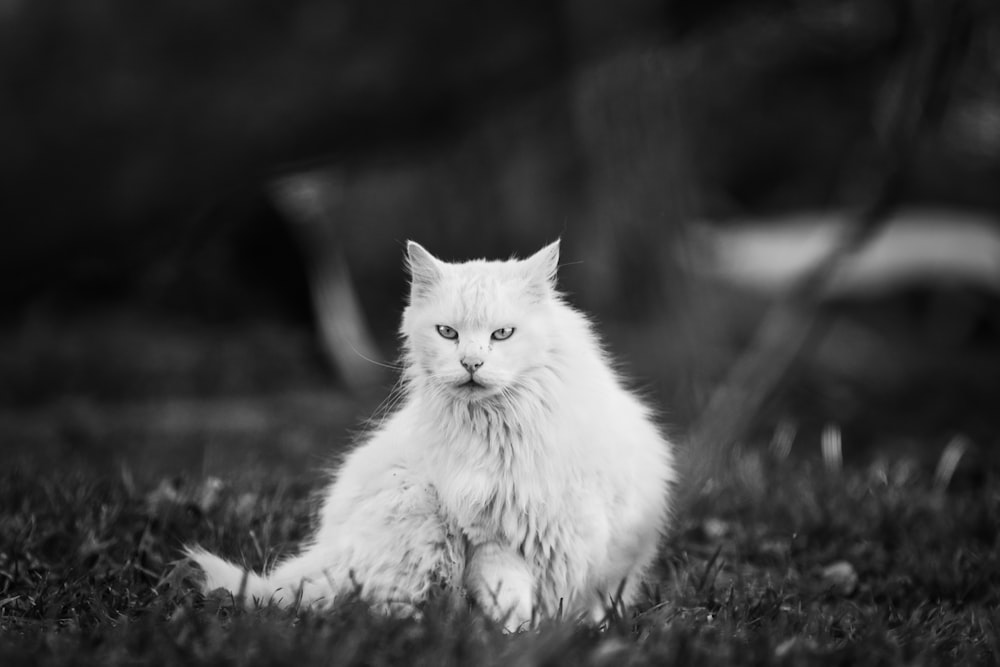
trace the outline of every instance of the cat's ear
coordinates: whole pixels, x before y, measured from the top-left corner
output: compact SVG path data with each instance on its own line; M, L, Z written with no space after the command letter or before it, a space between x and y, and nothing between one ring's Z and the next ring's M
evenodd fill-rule
M528 258L524 262L529 278L537 287L541 293L555 288L559 257L560 245L560 238L546 246Z
M443 273L443 263L435 257L419 244L413 241L407 241L406 265L411 277L411 301L428 293L439 281Z

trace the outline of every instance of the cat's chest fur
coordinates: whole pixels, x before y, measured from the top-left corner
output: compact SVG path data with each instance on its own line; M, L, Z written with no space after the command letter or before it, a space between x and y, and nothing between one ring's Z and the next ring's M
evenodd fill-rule
M525 549L536 539L536 534L555 518L550 515L561 510L552 500L564 491L560 479L549 474L552 464L541 429L526 426L518 421L515 415L486 406L465 406L455 407L447 419L439 421L430 440L433 444L426 460L432 485L436 488L444 513L471 542L498 541Z

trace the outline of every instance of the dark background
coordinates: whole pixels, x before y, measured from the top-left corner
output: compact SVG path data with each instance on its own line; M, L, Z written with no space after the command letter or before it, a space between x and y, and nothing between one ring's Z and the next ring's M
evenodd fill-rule
M681 435L743 349L773 296L707 280L680 260L693 220L713 219L726 228L801 211L854 210L869 203L899 155L905 168L891 199L894 206L966 212L996 220L1000 213L1000 14L995 2L820 0L565 2L176 1L159 3L4 0L0 13L0 441L21 456L181 468L216 469L243 458L306 462L343 444L392 383L391 372L356 381L325 357L314 322L316 267L345 265L380 363L392 363L405 286L401 265L403 243L412 237L445 259L525 255L560 235L563 239L562 283L572 301L595 315L623 367ZM825 423L841 425L849 452L905 446L914 433L930 443L967 433L983 455L996 449L1000 330L996 289L920 278L886 292L825 300L821 309L833 316L828 337L808 349L754 424L764 434L782 417L801 424L803 448ZM891 142L914 77L926 79L927 111L902 148ZM282 206L274 186L305 175L316 186L318 215ZM941 67L919 67L929 51Z

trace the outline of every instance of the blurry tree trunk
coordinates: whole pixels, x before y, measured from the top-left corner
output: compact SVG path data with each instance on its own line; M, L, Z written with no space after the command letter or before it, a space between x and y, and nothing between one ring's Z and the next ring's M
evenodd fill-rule
M750 344L712 393L692 428L689 437L693 453L688 462L686 500L694 499L725 466L727 449L744 434L766 400L771 396L803 349L812 343L825 322L819 307L820 298L839 269L882 228L897 205L921 134L943 116L958 66L974 25L973 13L959 2L947 0L931 3L913 0L906 6L912 13L905 40L901 44L897 67L886 83L874 116L881 129L879 147L882 169L871 177L862 209L823 257L808 270L790 293L770 307Z
M270 197L279 211L292 227L306 260L312 302L321 345L328 362L350 388L357 390L374 385L382 377L382 365L376 361L379 355L354 287L337 226L331 197L337 181L324 171L294 173L275 180L269 186Z

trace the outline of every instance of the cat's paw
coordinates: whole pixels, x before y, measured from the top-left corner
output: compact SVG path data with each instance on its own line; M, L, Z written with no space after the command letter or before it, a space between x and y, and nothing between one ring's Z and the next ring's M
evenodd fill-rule
M465 574L465 585L468 592L481 609L504 627L506 632L515 632L531 628L533 622L534 600L534 581L527 564L520 556L505 549L494 543L486 543L475 548Z
M533 610L531 590L515 590L515 586L507 586L501 581L495 590L484 587L473 594L477 603L486 613L500 624L506 633L514 633L529 629L533 626Z

